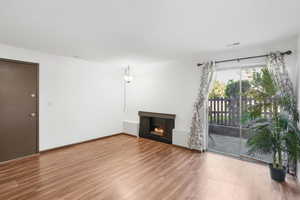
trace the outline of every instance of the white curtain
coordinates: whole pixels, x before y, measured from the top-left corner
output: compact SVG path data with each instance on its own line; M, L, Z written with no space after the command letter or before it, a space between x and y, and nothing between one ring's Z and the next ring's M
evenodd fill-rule
M270 53L270 54L267 58L267 66L272 75L273 79L279 88L282 97L286 97L286 100L290 101L289 102L288 106L284 109L289 112L291 114L297 111L297 102L296 97L294 93L293 85L285 65L284 54L283 56L280 52L276 52L274 53ZM292 116L290 117L294 117L296 116ZM298 120L296 119L294 118L294 120Z
M201 151L205 151L207 147L208 122L208 110L207 106L208 100L208 95L211 88L215 72L215 66L214 62L208 62L201 66L200 69L200 83L197 98L195 103L194 104L192 122L190 131L188 139L188 144L189 148Z
M280 92L280 96L289 102L285 105L284 110L288 112L290 117L296 122L300 121L299 120L298 117L299 116L294 114L297 113L297 102L293 87L293 85L285 65L284 54L283 56L280 52L276 52L274 53L270 53L270 54L267 58L267 66L269 70L271 73L272 77L276 84L279 88ZM286 159L288 167L288 172L295 175L296 173L296 162L292 161L289 157L288 155L283 155Z

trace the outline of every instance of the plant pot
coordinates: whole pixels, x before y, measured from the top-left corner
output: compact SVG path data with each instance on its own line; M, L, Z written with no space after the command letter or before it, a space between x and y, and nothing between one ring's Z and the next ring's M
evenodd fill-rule
M286 173L286 169L284 166L284 169L280 169L276 168L273 167L273 164L269 164L270 171L271 177L274 180L278 182L284 182L285 180Z

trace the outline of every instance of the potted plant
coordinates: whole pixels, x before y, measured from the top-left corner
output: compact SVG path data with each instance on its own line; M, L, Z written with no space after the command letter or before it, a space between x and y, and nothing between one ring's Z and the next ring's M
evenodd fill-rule
M297 161L300 156L300 133L297 124L299 120L299 115L296 108L291 108L291 98L280 93L276 84L273 80L270 73L267 68L263 68L260 72L254 72L253 77L252 86L248 93L251 96L256 100L264 103L258 103L250 107L244 116L243 120L250 130L250 136L248 139L247 144L250 148L250 152L268 153L272 154L273 162L269 165L272 179L276 181L281 182L285 180L286 170L286 166L284 166L284 155L288 155L290 159ZM267 111L272 115L266 116L263 111ZM265 102L267 98L269 101Z

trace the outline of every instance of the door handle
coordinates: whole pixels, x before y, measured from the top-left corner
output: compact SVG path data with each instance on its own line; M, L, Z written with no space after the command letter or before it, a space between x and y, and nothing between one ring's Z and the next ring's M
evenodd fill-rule
M35 112L31 112L33 113L30 113L31 118L32 117L36 117L36 113Z

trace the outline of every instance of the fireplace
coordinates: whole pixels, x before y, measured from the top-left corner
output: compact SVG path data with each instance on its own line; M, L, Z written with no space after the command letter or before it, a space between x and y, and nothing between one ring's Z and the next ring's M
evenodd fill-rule
M139 111L140 123L139 132L139 136L142 137L155 140L158 141L167 143L172 144L172 130L174 129L175 119L176 115L172 114L156 113Z

